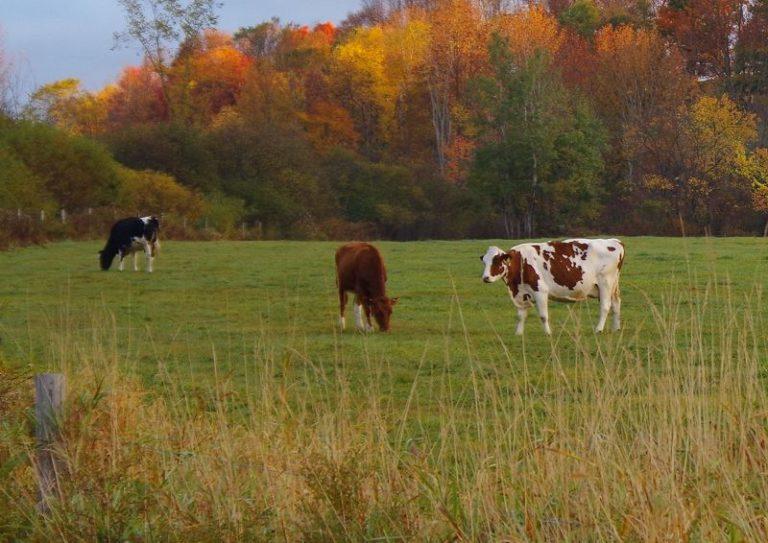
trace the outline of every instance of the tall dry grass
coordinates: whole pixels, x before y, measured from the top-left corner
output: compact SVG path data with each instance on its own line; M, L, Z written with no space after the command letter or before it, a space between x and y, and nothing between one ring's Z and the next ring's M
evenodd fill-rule
M652 331L663 339L651 348L627 348L634 343L621 336L607 336L596 342L575 334L554 339L549 361L515 359L491 369L474 355L472 337L465 335L468 367L460 379L446 371L431 406L420 403L418 371L410 397L400 402L390 398L386 370L371 364L371 380L361 391L352 387L341 359L332 372L313 361L311 352L295 354L290 362L272 347L267 333L255 340L246 383L234 383L221 371L208 393L195 392L158 365L159 387L147 388L131 375L133 361L120 358L114 325L97 318L86 335L67 328L52 343L52 354L68 377L70 390L60 454L69 467L48 517L37 514L28 378L6 369L0 378L0 539L54 541L768 541L768 402L764 369L765 337L756 306L761 298L737 299L711 286L693 297L672 291L648 308Z

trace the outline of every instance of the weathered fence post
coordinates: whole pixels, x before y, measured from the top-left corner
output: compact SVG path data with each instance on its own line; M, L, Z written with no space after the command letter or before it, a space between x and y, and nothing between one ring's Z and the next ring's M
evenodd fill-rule
M35 403L37 454L37 466L40 500L38 506L40 512L45 513L49 512L48 499L58 491L58 480L64 469L53 448L59 437L59 427L62 405L64 401L66 381L64 375L55 373L43 373L35 376Z
M45 221L45 212L46 211L42 210L40 212L40 221L43 222Z
M66 224L67 216L66 210L63 207L60 211L60 216L62 224Z

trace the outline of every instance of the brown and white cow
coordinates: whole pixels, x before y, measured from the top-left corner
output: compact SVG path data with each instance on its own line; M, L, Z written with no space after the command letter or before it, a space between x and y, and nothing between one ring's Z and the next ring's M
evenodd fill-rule
M372 331L371 316L372 313L381 331L389 331L391 314L398 298L387 298L386 293L386 286L387 276L385 267L380 253L372 244L356 242L344 245L337 250L335 257L336 264L337 282L340 304L340 326L343 331L345 327L345 319L344 315L347 302L347 292L352 291L355 295L355 322L358 329L364 331ZM364 309L366 320L364 325L362 316Z
M619 285L619 279L625 253L623 243L617 239L570 239L570 240L520 244L506 252L497 247L490 247L481 260L486 264L482 277L487 284L503 278L508 288L510 296L518 311L519 321L515 333L522 336L528 309L535 304L546 333L551 334L548 312L549 298L561 301L582 301L589 297L598 298L600 302L600 317L595 331L603 332L609 311L613 310L613 330L619 330L621 303Z

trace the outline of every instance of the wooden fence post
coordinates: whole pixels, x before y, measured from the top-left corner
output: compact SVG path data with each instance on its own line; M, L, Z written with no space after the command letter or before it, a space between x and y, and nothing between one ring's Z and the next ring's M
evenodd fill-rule
M49 511L48 501L51 496L58 492L58 481L64 467L52 449L59 438L59 424L61 417L61 411L65 396L66 379L63 374L51 373L43 373L35 376L35 403L37 454L37 466L40 500L38 506L40 512L45 513Z

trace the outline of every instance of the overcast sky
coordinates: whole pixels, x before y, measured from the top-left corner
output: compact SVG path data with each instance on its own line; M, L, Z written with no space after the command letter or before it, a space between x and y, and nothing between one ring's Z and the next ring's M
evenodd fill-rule
M135 49L123 47L113 52L113 33L125 27L123 13L115 0L0 0L0 27L5 49L15 60L27 90L45 83L68 77L78 77L87 89L96 89L113 80L125 65L140 63L140 58ZM224 0L224 5L219 11L219 28L230 31L264 21L276 16L285 22L312 24L329 20L338 23L351 11L357 8L360 0Z

